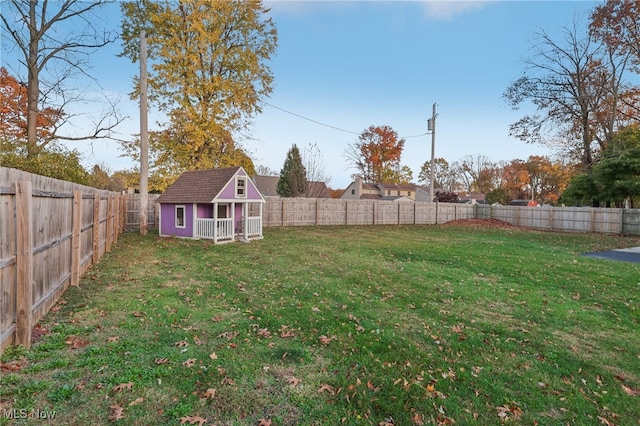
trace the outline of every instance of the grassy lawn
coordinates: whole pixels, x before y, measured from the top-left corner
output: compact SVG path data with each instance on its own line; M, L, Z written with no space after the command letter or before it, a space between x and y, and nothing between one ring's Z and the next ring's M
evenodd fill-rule
M71 288L35 330L38 339L31 349L9 348L1 358L0 424L42 424L41 419L8 419L33 412L36 416L54 415L56 424L203 425L284 425L397 425L499 423L637 425L640 413L640 264L585 258L583 252L640 245L640 238L598 235L548 233L496 227L441 225L437 226L322 227L266 229L264 241L215 246L207 242L128 234L83 277L79 288Z

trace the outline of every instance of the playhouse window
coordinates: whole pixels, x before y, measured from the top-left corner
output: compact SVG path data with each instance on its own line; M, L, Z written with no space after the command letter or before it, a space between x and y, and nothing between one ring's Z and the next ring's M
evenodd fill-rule
M185 206L176 206L175 211L175 227L178 228L184 228L186 227L185 222Z
M236 180L236 196L239 198L246 198L246 178L242 177L238 177Z

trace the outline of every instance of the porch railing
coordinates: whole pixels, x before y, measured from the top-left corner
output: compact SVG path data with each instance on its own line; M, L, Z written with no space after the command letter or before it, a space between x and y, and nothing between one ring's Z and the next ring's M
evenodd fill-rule
M259 217L248 217L246 220L247 232L249 237L260 236L262 235L262 218L258 216Z
M233 235L233 220L229 218L225 219L197 218L196 221L195 237L200 238L213 239L215 231L217 227L216 239L219 240L232 239Z

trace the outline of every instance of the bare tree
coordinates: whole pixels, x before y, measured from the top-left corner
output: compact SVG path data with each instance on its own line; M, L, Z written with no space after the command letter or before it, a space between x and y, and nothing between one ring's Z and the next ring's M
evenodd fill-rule
M0 18L0 22L5 31L3 37L12 49L17 49L20 65L26 69L27 105L27 126L26 157L35 157L50 143L56 140L87 140L111 137L111 133L122 120L113 101L106 98L106 107L99 116L94 118L90 128L82 135L64 134L62 127L66 125L73 126L76 115L66 111L73 103L86 102L87 95L77 85L77 75L92 79L88 73L88 59L91 54L115 40L117 36L98 25L104 21L98 11L110 0L60 0L56 1L42 0L8 0ZM54 106L59 111L57 119L53 124L53 130L43 137L37 134L39 113L43 105Z
M499 181L500 171L499 167L486 156L482 155L471 156L467 155L460 160L459 166L459 176L467 192L475 192L486 193L496 188Z
M594 163L594 151L604 148L611 136L615 121L616 105L627 58L619 52L605 48L594 39L593 35L585 31L585 35L581 35L578 22L574 20L573 27L564 27L564 38L556 41L543 31L537 34L538 42L531 57L525 59L527 73L509 86L503 97L515 110L527 99L536 107L538 114L527 115L510 126L510 134L526 142L533 143L561 143L566 151L578 154L583 165L588 168Z
M326 173L325 168L325 164L321 150L316 143L310 143L307 147L302 150L302 161L306 171L307 183L307 192L306 197L318 197L323 195L324 189L321 183L323 183L328 186L331 179Z

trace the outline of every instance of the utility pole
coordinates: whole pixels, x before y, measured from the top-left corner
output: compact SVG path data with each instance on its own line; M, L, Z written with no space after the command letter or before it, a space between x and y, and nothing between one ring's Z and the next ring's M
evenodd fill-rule
M147 220L148 202L148 143L147 80L147 58L146 35L145 30L141 30L140 35L140 164L140 210L139 215L140 231L140 235L146 235L148 228Z
M431 150L430 173L430 197L429 202L433 202L434 196L434 180L435 146L435 140L436 118L436 103L433 104L432 117L428 121L428 131L431 131L432 140L431 141Z

